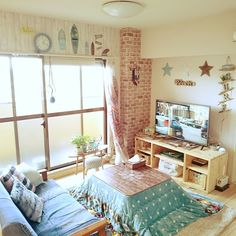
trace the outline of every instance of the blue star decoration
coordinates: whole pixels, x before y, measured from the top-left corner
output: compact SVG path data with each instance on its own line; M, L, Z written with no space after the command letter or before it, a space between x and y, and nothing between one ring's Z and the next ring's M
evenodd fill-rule
M171 76L171 71L173 68L172 66L171 68L167 62L166 65L163 67L162 68L163 72L164 70L163 76L167 75Z

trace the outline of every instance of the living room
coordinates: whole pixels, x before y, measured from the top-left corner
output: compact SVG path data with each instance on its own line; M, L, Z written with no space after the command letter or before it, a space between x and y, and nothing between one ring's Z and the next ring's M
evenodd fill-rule
M116 18L114 25L97 23L91 20L87 20L60 16L51 10L54 14L33 13L33 9L27 11L18 6L18 9L8 6L6 1L1 3L0 22L0 49L2 56L25 56L42 57L49 71L49 67L60 63L60 57L75 58L86 63L91 59L97 58L104 59L115 67L115 72L119 93L119 110L123 133L123 141L130 158L135 154L135 135L146 127L155 125L155 119L156 99L175 102L206 105L211 106L209 128L209 144L218 144L228 152L228 163L226 172L230 183L236 182L236 160L236 127L234 123L236 119L236 106L235 99L228 103L229 112L220 112L222 108L219 103L222 99L220 94L221 90L220 79L222 74L220 70L224 64L235 64L236 58L235 28L236 18L235 4L232 0L229 5L205 15L199 13L200 17L190 17L187 8L180 11L181 15L186 14L186 18L182 18L173 22L163 22L158 25L154 23L145 26L137 25L135 19L129 20L121 20L123 26L119 26ZM0 145L1 167L11 164L15 164L24 161L31 163L29 152L39 146L29 145L25 140L25 147L22 153L27 155L27 158L22 157L14 158L12 153L6 158L5 154L9 154L4 147L17 144L8 135L13 132L11 128L6 139L4 126L2 130L0 136L3 141ZM72 164L73 168L75 163L68 159L68 152L73 152L73 147L69 142L70 136L81 130L77 128L75 132L68 132L64 141L68 142L65 146L67 150L65 163L55 161L54 157L50 160L44 158L42 167L46 168L48 164L52 170ZM34 38L37 33L45 33L50 37L52 45L45 53L38 53L35 47ZM79 38L79 45L75 54L71 35L73 24L77 27ZM57 127L66 125L59 122L54 122L51 131L56 133L54 137L61 135L60 131ZM59 33L62 28L67 42L63 47L63 36L59 42ZM60 140L52 144L51 156L59 154L53 145L58 145ZM175 80L190 81L192 85L177 85ZM193 4L190 8L195 8L202 13L204 7ZM210 68L207 72L203 73L203 68L205 61ZM208 1L208 9L211 4L219 5L223 3ZM236 98L235 89L230 92L231 98ZM20 156L17 152L22 144L21 140L15 152L16 156ZM49 95L55 95L55 88L48 91ZM138 73L138 77L132 77L132 70ZM171 15L167 5L163 5L164 9ZM9 121L3 116L0 120L5 123ZM84 130L92 130L88 123ZM146 9L150 10L147 2L145 0ZM44 141L40 139L41 147L43 147ZM41 165L43 160L34 162ZM96 134L103 132L101 127ZM95 117L101 122L100 115ZM235 79L235 70L231 76ZM69 94L73 94L72 86ZM103 113L103 108L97 111ZM90 116L88 121L95 118ZM56 93L60 89L56 87ZM26 138L27 134L21 136ZM54 96L57 102L58 97ZM235 87L234 82L231 87ZM30 151L26 149L27 145ZM150 4L154 4L151 0ZM52 9L51 5L48 9Z

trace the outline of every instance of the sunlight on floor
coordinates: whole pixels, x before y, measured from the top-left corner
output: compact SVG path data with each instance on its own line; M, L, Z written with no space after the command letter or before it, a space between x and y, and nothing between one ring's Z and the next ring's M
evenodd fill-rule
M77 175L73 174L74 175L69 175L59 179L56 179L56 182L61 186L66 189L68 189L72 187L81 183L82 183L83 179L83 173L81 172L80 171ZM87 178L92 175L92 174L96 172L95 169L90 169L85 177L86 178ZM108 168L108 167L112 166L112 164L106 163L105 165L104 163L104 168ZM98 169L101 170L101 168Z

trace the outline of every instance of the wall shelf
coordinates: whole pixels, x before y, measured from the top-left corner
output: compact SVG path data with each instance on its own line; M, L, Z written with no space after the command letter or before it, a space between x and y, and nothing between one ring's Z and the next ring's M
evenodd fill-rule
M236 80L233 78L232 77L231 72L235 70L236 69L235 65L232 64L231 61L230 57L228 56L226 60L226 64L222 66L223 67L219 70L222 72L221 77L220 75L221 81L218 83L222 85L222 91L218 94L221 96L223 96L223 100L218 103L218 106L221 106L221 111L220 109L219 113L227 112L225 111L229 111L232 109L229 109L230 103L228 103L234 99L233 97L232 99L232 92L234 89L233 85L232 87L232 82Z
M231 80L225 80L218 83L220 84L225 84L236 80L234 79L229 79Z
M218 105L226 103L232 100L234 100L234 98L230 98L226 100L224 100L219 102Z
M225 112L228 112L232 110L233 109L225 109L227 110L219 111L219 113Z
M218 95L222 95L231 91L235 88L233 86L232 88L225 90L219 93Z

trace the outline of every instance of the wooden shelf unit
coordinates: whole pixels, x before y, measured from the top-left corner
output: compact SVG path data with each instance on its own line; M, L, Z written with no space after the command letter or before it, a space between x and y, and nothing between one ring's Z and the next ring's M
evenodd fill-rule
M226 173L222 173L227 169L227 164L228 156L227 152L221 152L213 150L209 148L205 148L203 150L199 147L189 150L183 147L176 147L168 143L168 141L164 139L153 139L149 137L141 136L135 136L135 153L145 157L146 161L146 164L150 165L153 168L158 168L159 162L161 160L183 167L183 175L179 179L191 187L202 190L208 193L214 190L216 184L217 178ZM183 153L184 157L183 161L161 154L162 151L175 151ZM206 161L207 165L200 166L192 163L192 160L198 158ZM193 176L199 176L200 182L201 183L197 183L192 180Z

